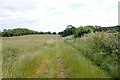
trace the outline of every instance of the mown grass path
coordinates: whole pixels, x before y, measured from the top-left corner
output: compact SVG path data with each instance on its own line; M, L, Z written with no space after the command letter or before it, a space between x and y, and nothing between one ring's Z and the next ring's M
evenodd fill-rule
M62 38L58 36L48 35L42 35L38 36L32 35L34 36L27 36L8 38L3 38L3 77L10 77L29 78L104 78L108 77L107 74L98 67L94 65L87 59L76 49L62 40Z

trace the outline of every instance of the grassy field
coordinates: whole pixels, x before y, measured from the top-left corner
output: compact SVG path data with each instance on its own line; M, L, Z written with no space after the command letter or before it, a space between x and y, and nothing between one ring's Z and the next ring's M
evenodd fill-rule
M108 74L97 66L92 63L89 59L85 58L81 52L79 50L72 46L68 43L61 37L57 35L25 35L27 36L13 37L6 37L2 38L2 56L3 60L2 64L3 76L5 78L105 78L109 77Z

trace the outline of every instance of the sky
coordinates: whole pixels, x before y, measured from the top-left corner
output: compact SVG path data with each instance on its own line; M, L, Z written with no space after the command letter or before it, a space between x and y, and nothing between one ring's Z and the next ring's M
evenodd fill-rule
M120 0L0 0L0 30L6 29L21 28L26 28L38 31L47 31L56 32L63 31L67 26L68 25L72 25L76 27L90 25L96 26L94 25L107 26L113 26L118 25L118 1Z

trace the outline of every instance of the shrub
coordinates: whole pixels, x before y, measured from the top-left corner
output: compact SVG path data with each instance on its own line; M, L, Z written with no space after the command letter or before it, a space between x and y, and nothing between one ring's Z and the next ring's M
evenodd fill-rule
M93 32L91 31L93 30L89 27L85 27L81 26L77 28L74 34L74 37L80 37L84 35L85 34Z
M90 42L90 40L88 41L89 47L92 51L92 52L87 55L91 54L92 57L93 55L93 62L97 65L99 66L104 70L109 73L112 77L116 77L118 76L117 72L118 68L117 67L118 63L117 65L118 59L118 33L112 33L98 32L100 33L96 33L92 36L91 36L92 38ZM113 69L114 68L116 69Z
M92 33L82 36L84 37L78 38L73 40L72 42L68 41L70 44L71 45L75 48L87 58L93 62L91 63L93 63L98 66L105 71L112 77L114 78L118 77L118 33L113 33L99 32L95 32L97 33Z

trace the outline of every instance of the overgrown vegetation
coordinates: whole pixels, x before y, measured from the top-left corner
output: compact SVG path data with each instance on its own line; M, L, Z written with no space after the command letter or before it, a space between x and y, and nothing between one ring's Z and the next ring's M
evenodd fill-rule
M3 55L2 67L3 77L6 78L108 78L109 76L102 70L97 66L92 63L87 59L83 56L83 54L78 51L74 46L74 48L70 45L64 41L63 41L61 37L57 35L29 35L25 36L21 36L23 37L17 36L19 37L14 37L8 38L10 37L4 37L3 40L3 47L2 51L3 51L2 55Z
M118 33L110 33L102 32L99 32L95 33L91 33L83 36L83 37L75 39L68 40L65 42L67 42L74 47L87 58L93 62L94 64L98 66L105 71L112 77L116 78L119 77L118 72L119 67L118 66L118 59L119 61L118 55L119 57L118 48Z
M120 30L120 26L107 27L95 26L96 27L90 26L81 26L77 28L76 28L72 35L74 35L74 38L71 37L69 40L67 37L65 41L67 42L78 50L86 57L90 60L96 65L98 66L105 71L112 77L116 78L119 77L118 70L119 66L118 68L119 57L118 46L119 48L118 41L118 35ZM61 36L65 36L67 35L61 34ZM67 28L63 31L64 32ZM71 29L70 27L69 29Z
M118 51L119 45L118 39L120 28L120 26L107 27L95 26L81 26L77 28L71 25L68 25L66 29L63 31L58 33L59 34L58 36L56 32L50 33L52 32L38 32L26 29L21 29L21 28L10 30L4 30L1 33L4 38L3 39L3 77L15 77L19 78L32 77L47 78L45 77L56 78L107 78L109 77L114 78L118 78L119 76L119 72L118 74L119 69L118 64L119 66L119 49ZM28 35L29 34L50 34L48 35L33 35L21 37L13 37L12 36ZM65 38L61 38L60 35ZM7 37L11 37L13 38L7 38ZM49 35L52 34L54 35Z

